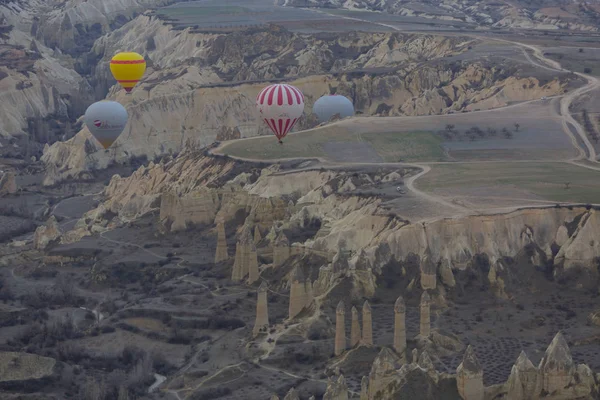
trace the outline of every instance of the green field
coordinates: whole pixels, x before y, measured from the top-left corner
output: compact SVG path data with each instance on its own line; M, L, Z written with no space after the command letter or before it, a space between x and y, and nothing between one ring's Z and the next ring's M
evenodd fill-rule
M320 157L332 159L336 159L335 149L344 150L344 144L363 144L371 147L385 162L396 162L402 160L407 162L414 161L443 161L447 158L441 145L443 139L431 132L387 133L364 133L359 135L338 127L328 127L330 128L288 135L283 139L284 145L279 145L275 137L271 136L256 139L237 141L227 145L223 149L223 153L238 157L268 160L282 158L299 158Z
M429 192L442 191L460 195L461 190L473 190L479 187L489 189L490 187L497 188L496 193L486 193L490 196L499 196L512 188L528 191L547 200L565 202L600 203L600 172L564 163L518 163L501 162L497 163L455 164L432 165L432 170L417 181L416 185L419 189ZM564 187L566 182L570 182L569 190Z

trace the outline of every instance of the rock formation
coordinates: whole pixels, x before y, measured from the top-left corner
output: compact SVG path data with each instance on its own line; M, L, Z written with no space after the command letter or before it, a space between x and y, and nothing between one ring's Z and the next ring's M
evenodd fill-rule
M232 270L232 281L238 282L245 278L249 273L251 264L256 269L254 273L254 281L258 278L257 274L258 264L257 265L256 250L253 241L251 230L248 226L245 225L236 244L236 251L234 264ZM249 283L255 282L253 281Z
M344 302L340 301L336 309L336 320L335 347L334 352L335 356L341 355L346 349L345 323L345 309Z
M298 392L293 388L289 390L289 391L286 395L283 400L300 400L300 398Z
M541 391L541 382L538 370L528 358L524 351L521 352L516 362L511 369L511 373L506 384L507 386L507 397L510 399L534 399Z
M436 274L437 270L436 266L427 254L422 261L420 265L421 274L420 277L421 282L421 286L423 290L432 290L436 288L436 278L437 278Z
M368 385L369 381L367 376L363 376L361 380L361 386L360 399L358 400L369 400L369 389Z
M396 352L400 357L401 360L404 364L406 361L406 326L405 321L406 309L403 297L399 296L395 303L394 308L394 341L393 345Z
M464 355L463 360L457 368L457 383L458 391L463 400L484 400L483 371L479 362L471 345L469 345Z
M383 347L373 363L370 373L369 372L368 387L369 399L374 399L376 394L382 389L386 387L389 383L395 380L396 376L396 372L400 367L401 365L399 357L391 350L387 347Z
M54 215L52 215L47 221L44 225L38 227L35 232L33 240L34 248L40 250L44 250L50 245L57 242L61 238L62 234L60 227Z
M575 366L568 346L561 332L558 332L547 349L544 356L541 361L539 367L539 371L541 375L542 383L542 389L546 392L552 394L563 390L569 386L575 370Z
M293 272L290 278L290 282L291 286L290 289L289 312L289 319L293 319L297 315L308 305L308 294L306 288L306 281L300 267L296 267Z
M369 346L373 345L372 319L372 311L368 301L365 301L363 305L362 312L363 323L362 340L362 344Z
M357 345L361 340L361 331L358 314L357 308L353 306L351 312L352 317L351 324L351 332L350 347L353 347Z
M0 196L4 196L10 194L15 194L17 191L17 186L14 172L5 172L0 179Z
M283 264L290 256L290 251L289 242L287 238L283 232L279 232L273 244L273 266L277 267Z
M348 400L348 388L345 379L343 375L339 375L337 380L331 379L328 380L327 388L325 393L322 400Z
M254 231L254 244L257 245L262 239L262 238L259 227L257 226L255 226Z
M424 337L429 337L431 324L430 317L430 310L431 300L429 295L427 291L424 291L421 297L420 306L420 335Z
M215 256L215 263L219 263L228 259L229 258L227 250L227 245L225 231L224 223L220 220L217 224L217 246Z
M264 280L259 287L257 291L258 297L257 295L256 317L255 324L253 330L253 334L256 335L261 329L270 327L269 326L268 306L267 301L268 284Z
M258 280L259 278L258 256L256 246L252 243L250 246L247 258L248 268L248 284L252 284Z

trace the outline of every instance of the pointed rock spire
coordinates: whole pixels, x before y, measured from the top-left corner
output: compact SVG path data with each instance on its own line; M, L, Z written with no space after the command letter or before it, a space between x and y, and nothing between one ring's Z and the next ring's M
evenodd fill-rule
M540 363L539 368L542 378L542 387L546 392L551 393L562 390L570 384L575 368L569 347L561 332L558 332L547 349Z
M351 314L352 314L351 327L351 335L350 346L353 347L357 345L360 342L361 338L361 332L358 314L356 307L352 307Z
M373 345L372 319L372 312L370 304L366 300L363 305L362 313L363 319L363 325L362 340L363 344L369 346Z
M254 229L254 244L257 245L262 239L262 238L259 227L256 225Z
M397 313L405 313L406 311L406 309L405 302L402 296L399 296L396 301L394 305L394 311Z
M348 400L348 388L345 379L343 375L339 375L337 380L332 379L328 381L326 392L323 397L323 400Z
M298 393L295 388L291 388L285 397L284 400L300 400L299 394Z
M358 400L368 400L369 388L368 386L369 380L367 376L363 376L361 380L361 386L360 399Z
M463 399L474 400L483 400L484 396L483 375L483 370L475 354L473 347L469 345L464 355L463 360L457 369L457 388L459 393Z
M405 319L406 309L403 297L399 296L395 303L394 308L394 349L398 354L403 362L406 362L406 328Z
M426 350L424 350L419 357L418 364L421 368L428 370L435 370L434 364Z
M344 301L340 301L336 309L336 331L335 340L334 347L335 345L334 354L337 356L341 354L345 351L346 347L345 326L345 306L343 302Z

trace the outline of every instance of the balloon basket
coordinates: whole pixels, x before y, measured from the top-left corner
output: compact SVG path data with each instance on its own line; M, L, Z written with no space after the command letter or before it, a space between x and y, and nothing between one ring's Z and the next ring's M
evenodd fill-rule
M281 145L283 145L283 143L280 139L278 143Z

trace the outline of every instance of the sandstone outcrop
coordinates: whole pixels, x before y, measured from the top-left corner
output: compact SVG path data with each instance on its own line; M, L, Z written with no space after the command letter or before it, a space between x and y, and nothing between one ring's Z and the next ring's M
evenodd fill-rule
M457 368L457 378L458 391L463 400L484 400L483 370L479 362L471 345L469 345L464 355L463 360Z
M348 400L348 388L345 379L343 375L339 375L336 379L329 379L327 384L327 388L325 393L322 400Z
M421 336L426 338L429 337L431 330L431 319L430 315L431 299L427 291L424 291L422 294L420 304L420 329L419 333Z
M346 347L345 324L345 312L344 305L343 301L340 301L336 309L336 322L335 333L334 354L337 356L341 355L345 351Z
M40 250L44 250L54 243L57 243L60 239L62 235L61 229L54 215L52 215L47 221L44 225L38 227L35 232L33 240L34 248Z
M17 383L24 384L35 381L49 378L56 374L56 359L45 357L33 354L12 352L0 352L0 387L4 384L13 384Z
M215 263L219 263L228 259L228 255L226 238L224 224L221 220L217 224L217 246L215 254Z
M268 329L269 325L268 306L267 300L268 284L264 280L259 287L257 291L258 299L257 297L256 315L255 324L253 330L253 334L257 335L261 330Z
M399 296L395 303L394 308L394 313L395 317L394 322L394 340L393 345L394 349L399 356L402 362L406 362L407 359L406 354L406 327L405 320L406 312L406 308L403 297Z
M350 347L353 347L359 344L361 340L361 331L357 308L353 306L351 310L351 332Z
M8 172L4 173L0 179L0 196L3 196L11 194L15 194L17 191L17 186L14 172Z
M372 317L372 311L368 301L365 301L363 305L362 312L363 329L362 332L362 339L361 344L368 346L373 346Z

